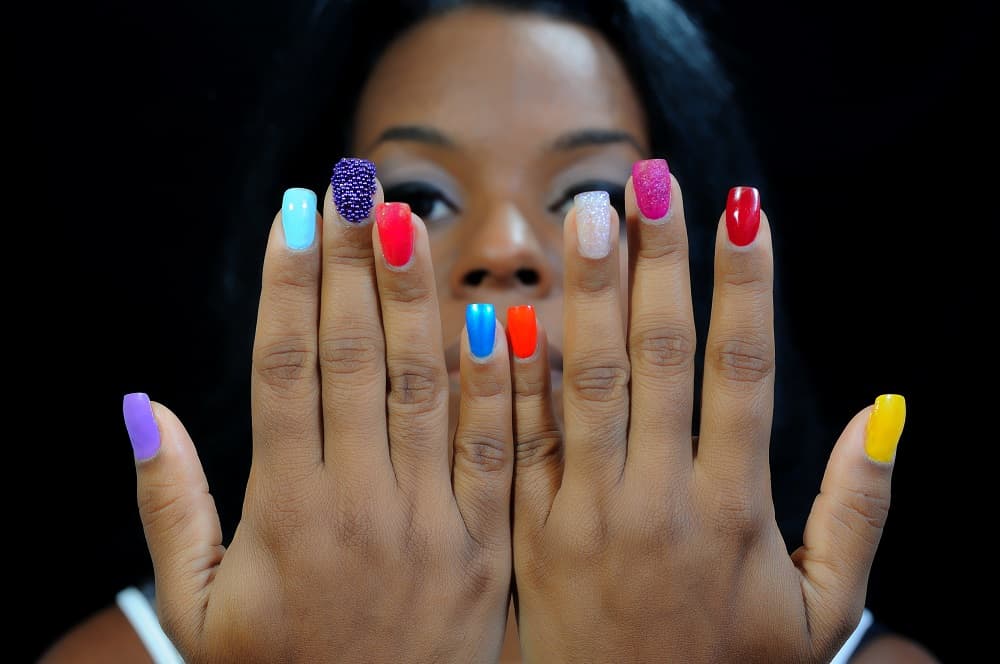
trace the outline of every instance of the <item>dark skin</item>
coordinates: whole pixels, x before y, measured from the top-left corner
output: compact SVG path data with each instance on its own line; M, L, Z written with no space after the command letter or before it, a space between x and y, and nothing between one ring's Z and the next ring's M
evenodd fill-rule
M481 9L461 10L424 23L394 43L374 71L359 103L355 154L377 162L383 191L411 197L426 223L439 307L445 366L451 377L448 440L452 439L463 394L459 379L464 308L469 302L493 302L502 321L508 304L533 304L547 332L549 354L543 369L552 371L555 389L540 411L551 410L561 429L565 429L561 384L562 352L567 345L563 322L566 262L563 223L575 190L625 188L632 162L648 156L647 119L617 56L597 32L543 17ZM139 640L118 609L111 607L77 628L48 652L43 661L147 661ZM915 644L893 635L873 641L853 662L934 662L933 658ZM625 315L628 254L623 245L617 257L621 298L616 306ZM512 614L503 651L504 659L516 660L518 648ZM536 613L522 619L537 620L536 634L550 629ZM705 599L694 595L676 600L693 607ZM421 182L420 196L400 185ZM545 650L529 640L529 654ZM636 553L635 570L642 569L641 553ZM262 316L269 314L262 300Z

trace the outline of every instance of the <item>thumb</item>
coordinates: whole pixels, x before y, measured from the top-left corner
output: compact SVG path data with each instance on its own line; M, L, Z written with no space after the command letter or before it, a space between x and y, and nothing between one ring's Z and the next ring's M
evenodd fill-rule
M158 403L151 403L146 393L134 393L124 396L123 415L136 459L138 506L155 572L157 611L161 624L182 652L193 652L194 636L201 632L209 584L224 553L221 528L214 501L193 443L185 428L171 411Z
M804 575L803 587L812 633L820 650L835 650L857 626L863 610L869 573L887 516L890 502L891 477L895 452L905 421L905 399L899 395L881 395L875 402L852 419L836 444L828 464L821 488L806 525L802 547L793 554L793 559Z

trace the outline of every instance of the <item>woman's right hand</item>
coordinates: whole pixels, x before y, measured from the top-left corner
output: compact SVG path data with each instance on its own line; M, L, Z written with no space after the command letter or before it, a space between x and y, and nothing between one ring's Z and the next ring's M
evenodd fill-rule
M496 661L504 635L511 570L509 503L512 471L511 395L507 345L490 307L473 341L480 342L492 333L493 350L484 358L473 358L467 333L463 339L461 412L452 457L448 437L448 381L426 226L402 204L377 207L378 233L372 231L372 204L381 202L381 189L365 162L346 160L338 164L342 188L335 205L328 190L322 219L315 213L315 195L306 189L290 190L272 227L265 261L252 371L253 461L241 520L231 545L224 549L219 519L193 443L177 417L140 394L125 397L125 417L137 456L139 508L155 570L158 614L165 630L187 661Z

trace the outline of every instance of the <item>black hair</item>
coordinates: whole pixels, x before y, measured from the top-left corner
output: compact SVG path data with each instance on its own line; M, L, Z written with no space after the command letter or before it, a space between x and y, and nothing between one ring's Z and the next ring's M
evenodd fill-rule
M369 73L384 49L405 30L430 16L463 6L484 5L510 11L536 11L589 26L603 35L620 56L645 106L653 156L666 156L683 186L690 244L692 280L699 348L703 348L709 320L716 223L729 187L738 184L764 184L755 151L733 98L732 86L709 45L708 37L687 11L671 0L315 0L293 8L287 24L298 27L294 39L277 51L243 142L247 149L241 160L246 166L234 187L241 197L227 238L222 299L233 342L228 372L234 382L225 395L243 402L229 405L233 410L247 409L249 365L263 251L270 221L284 188L304 185L323 193L333 164L349 151L356 102ZM790 547L797 546L809 507L816 492L825 446L803 368L788 337L778 306L777 310L778 376L771 458L773 485L778 521ZM236 495L220 498L220 510L227 533L240 513ZM249 454L249 417L244 417L242 452L226 445L226 454ZM698 355L698 390L703 355ZM227 470L244 465L225 462Z

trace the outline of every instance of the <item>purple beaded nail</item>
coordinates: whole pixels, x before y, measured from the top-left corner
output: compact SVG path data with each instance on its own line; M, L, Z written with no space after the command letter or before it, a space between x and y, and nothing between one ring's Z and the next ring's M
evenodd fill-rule
M361 222L368 218L373 206L373 200L376 190L376 168L373 162L358 158L343 158L335 165L331 179L334 203L339 214L347 221L357 223Z

